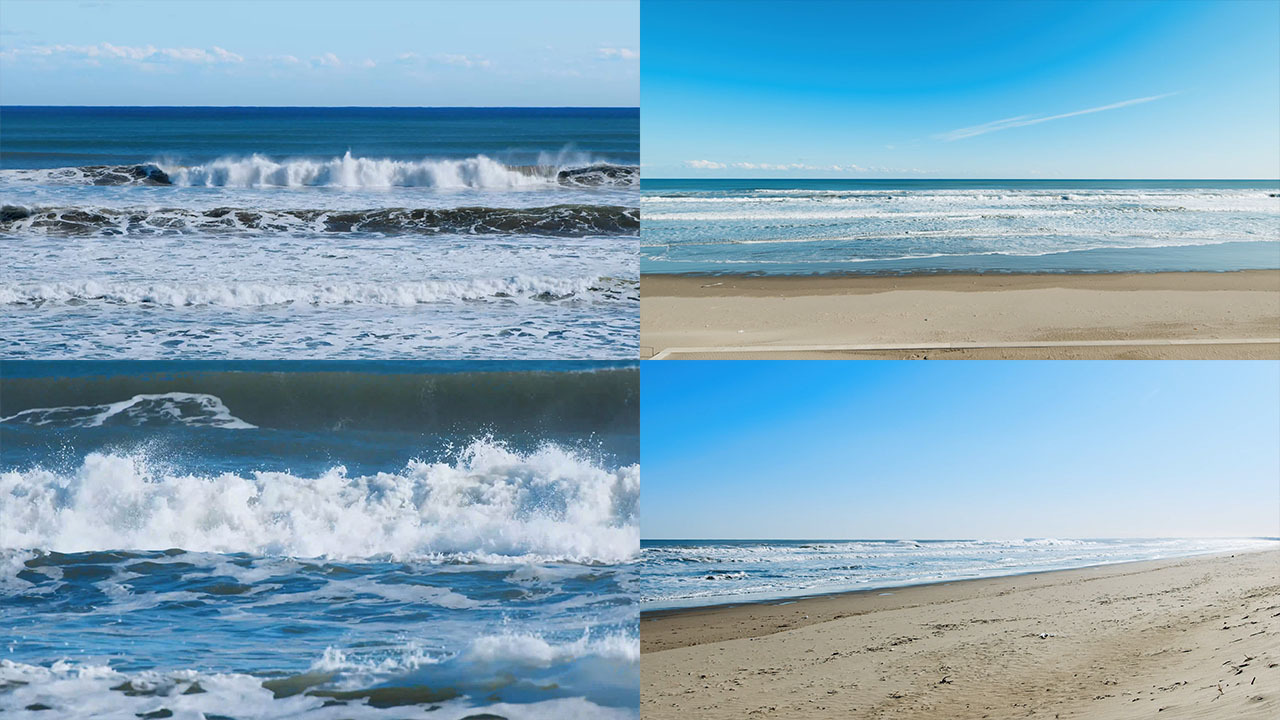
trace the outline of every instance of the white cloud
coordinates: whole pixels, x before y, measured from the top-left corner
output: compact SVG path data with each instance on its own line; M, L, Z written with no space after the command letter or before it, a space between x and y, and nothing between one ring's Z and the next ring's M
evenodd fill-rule
M1026 126L1088 114L1095 113L1158 100L1178 94L1174 92L1160 95L1136 98L1102 106L1049 116L1033 116L1025 115L1008 118L970 127L962 128L939 134L934 137L949 142L1007 129Z
M239 63L244 61L243 56L216 46L211 51L200 48L182 47L158 48L152 45L140 46L123 46L105 42L95 45L75 45L59 44L18 48L7 51L7 56L15 58L25 56L51 59L61 57L84 61L91 64L99 64L103 60L116 60L132 62L161 62L168 61L197 64Z
M601 47L598 51L600 57L606 59L611 59L634 60L639 58L640 52L625 48Z
M477 67L486 68L491 66L491 62L481 56L476 55L454 54L439 54L434 57L435 60L441 63L453 66L469 68Z
M751 162L745 161L727 163L710 160L690 160L683 163L685 167L701 170L712 170L731 169L753 171L782 172L811 172L888 175L928 175L933 173L917 169L891 168L875 166L863 166L851 163L841 164L818 165L800 162L784 163Z
M312 59L313 64L321 66L334 67L342 67L342 61L333 52L328 52Z
M367 69L370 69L376 67L376 61L367 58L360 63L360 67Z
M244 61L243 56L233 52L228 51L218 46L213 46L212 50L213 54L219 61L240 63Z
M404 63L413 62L421 58L417 53L411 52L404 52L396 56L396 61Z

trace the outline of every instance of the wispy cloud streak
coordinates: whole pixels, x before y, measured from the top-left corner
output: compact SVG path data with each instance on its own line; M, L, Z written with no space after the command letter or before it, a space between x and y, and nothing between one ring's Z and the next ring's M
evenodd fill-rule
M1160 95L1136 98L1097 107L1049 116L1036 116L1024 115L995 121L975 126L957 129L933 137L949 142L1013 128L1026 126L1083 115L1106 111L1149 102L1169 97L1179 93L1173 92Z

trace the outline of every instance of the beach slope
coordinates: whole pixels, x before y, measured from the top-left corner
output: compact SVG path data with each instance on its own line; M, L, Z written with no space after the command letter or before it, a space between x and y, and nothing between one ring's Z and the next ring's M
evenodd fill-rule
M642 275L641 343L643 356L678 359L732 358L1045 359L1280 359L1280 269L1216 273L1194 272L1134 274L943 275L792 277Z
M1134 563L810 598L787 604L754 604L642 615L642 718L1111 718L1280 718L1280 550L1269 551Z

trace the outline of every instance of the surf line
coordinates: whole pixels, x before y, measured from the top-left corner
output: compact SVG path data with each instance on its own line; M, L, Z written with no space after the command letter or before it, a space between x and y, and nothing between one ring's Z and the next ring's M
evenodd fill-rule
M1178 345L1228 345L1251 344L1280 344L1280 338L1193 338L1189 339L1140 339L1118 340L1046 341L1020 341L987 343L975 342L887 344L787 345L676 347L667 348L653 355L650 360L665 360L674 355L701 353L804 352L926 350L1079 347L1173 346Z

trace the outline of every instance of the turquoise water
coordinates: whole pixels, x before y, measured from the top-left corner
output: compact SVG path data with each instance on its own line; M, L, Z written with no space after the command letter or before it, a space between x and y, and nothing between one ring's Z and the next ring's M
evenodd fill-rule
M1223 271L1280 267L1280 181L975 180L645 180L643 188L642 273L847 274L957 272L1094 272Z
M457 718L487 712L504 717L636 717L638 702L637 611L629 590L638 542L638 368L625 363L390 363L6 363L0 386L0 572L0 622L6 629L0 672L0 711L42 705L62 716L128 717L168 711L176 716Z

